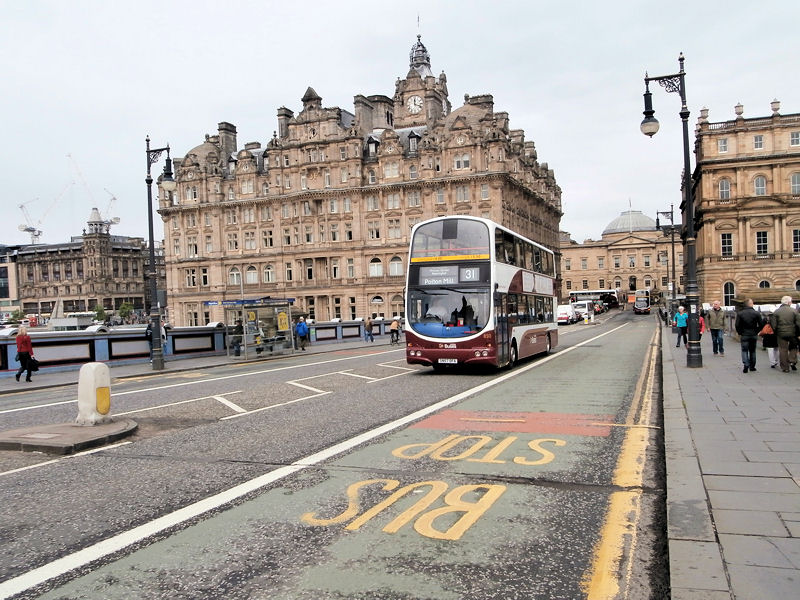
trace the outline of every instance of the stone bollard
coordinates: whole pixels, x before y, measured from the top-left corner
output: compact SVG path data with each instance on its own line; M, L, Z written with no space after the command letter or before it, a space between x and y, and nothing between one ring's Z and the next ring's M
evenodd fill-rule
M78 400L78 415L75 423L82 425L94 425L111 422L110 409L111 405L110 390L110 377L108 365L98 362L93 362L82 365L79 375Z

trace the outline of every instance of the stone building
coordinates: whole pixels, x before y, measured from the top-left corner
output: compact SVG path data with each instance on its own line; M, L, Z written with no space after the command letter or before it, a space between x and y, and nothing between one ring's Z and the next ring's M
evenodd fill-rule
M771 102L772 115L764 117L744 118L742 104L735 106L735 119L721 122L708 122L708 109L703 109L697 123L695 147L697 166L695 172L695 207L703 224L697 233L697 275L702 301L721 299L730 306L735 298L743 298L770 288L793 291L800 290L800 114L781 115L779 101Z
M649 288L655 294L661 294L667 299L671 294L669 285L672 280L672 240L656 227L656 221L639 211L629 210L623 212L605 227L600 240L586 240L580 244L570 239L568 232L562 232L561 245L561 274L562 278L561 299L567 299L573 291L587 290L619 290L626 294L635 290ZM680 238L675 235L675 276L677 280L676 294L682 293L684 287L683 264L683 251Z
M36 244L20 246L15 250L15 272L18 303L26 314L49 316L58 299L62 300L65 313L91 311L100 304L108 311L117 310L125 302L132 304L135 309L144 310L147 290L145 278L148 259L146 245L142 238L111 235L109 230L112 223L102 218L95 207L81 236L73 236L70 242L55 244Z
M491 218L557 251L562 193L546 163L539 163L533 141L526 141L523 130L511 129L508 114L495 109L492 95L465 96L464 105L453 110L444 73L433 76L429 54L419 38L411 49L409 73L396 81L393 95L355 95L353 112L337 107L325 107L321 97L310 86L303 96L299 113L283 106L277 110L277 129L267 144L252 142L238 148L236 126L222 121L216 133L175 161L177 189L172 195L160 189L159 212L163 218L170 318L174 325L191 325L214 321L232 322L233 314L225 312L224 301L261 298L293 298L299 310L316 319L352 319L368 315L388 317L403 314L403 291L410 230L415 223L440 215L466 214Z

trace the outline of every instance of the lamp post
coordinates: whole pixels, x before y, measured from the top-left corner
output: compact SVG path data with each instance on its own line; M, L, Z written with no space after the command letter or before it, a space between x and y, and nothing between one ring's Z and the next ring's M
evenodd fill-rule
M172 163L169 152L169 146L162 148L150 149L150 136L146 136L147 175L145 180L147 187L149 244L149 270L147 274L149 278L150 300L150 311L152 354L152 370L164 370L163 350L161 342L161 325L160 314L157 297L157 279L158 273L155 258L152 191L152 185L151 166L157 161L165 150L167 154L164 170L161 179L161 186L168 193L174 191L176 187L172 172Z
M671 205L670 211L657 211L656 227L664 232L664 236L669 235L671 239L671 262L672 266L671 277L671 287L672 289L669 316L671 318L673 313L676 309L676 291L675 256L675 232L677 227L674 223L673 205ZM659 219L660 215L669 219L670 225L660 226ZM668 276L669 274L669 265L668 267Z
M679 92L681 103L680 116L682 120L683 136L683 157L684 161L683 184L684 197L681 206L683 218L687 279L685 288L688 307L688 338L687 367L694 368L702 367L702 358L699 334L699 289L697 285L694 210L691 182L689 135L688 130L688 119L691 112L687 109L685 82L684 57L682 52L679 56L679 72L675 74L652 77L645 74L644 117L640 127L643 134L652 137L659 130L659 122L655 119L652 104L652 95L649 90L649 82L656 81L668 92Z

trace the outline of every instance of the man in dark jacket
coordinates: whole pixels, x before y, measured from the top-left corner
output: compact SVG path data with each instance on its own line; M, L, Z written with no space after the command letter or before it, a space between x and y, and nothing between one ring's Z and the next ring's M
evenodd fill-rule
M753 308L753 300L749 298L745 300L743 309L737 313L735 324L735 329L740 336L743 367L743 373L748 373L748 371L756 371L756 349L759 332L764 325L762 315Z
M711 334L713 354L716 356L724 356L724 347L723 343L724 337L724 329L725 313L719 300L715 300L712 305L712 309L708 311L706 318L706 325Z
M777 336L780 367L783 372L788 372L797 370L796 364L797 360L797 347L798 345L797 332L800 327L800 315L791 307L792 301L791 296L783 296L781 300L781 305L770 317L770 324L774 332Z

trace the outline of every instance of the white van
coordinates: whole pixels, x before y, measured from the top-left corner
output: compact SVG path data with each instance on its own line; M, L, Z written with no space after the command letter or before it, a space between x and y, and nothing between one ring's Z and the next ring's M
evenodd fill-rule
M581 319L592 316L594 312L594 305L593 301L589 300L585 300L583 301L577 301L572 303L572 306L579 315Z

